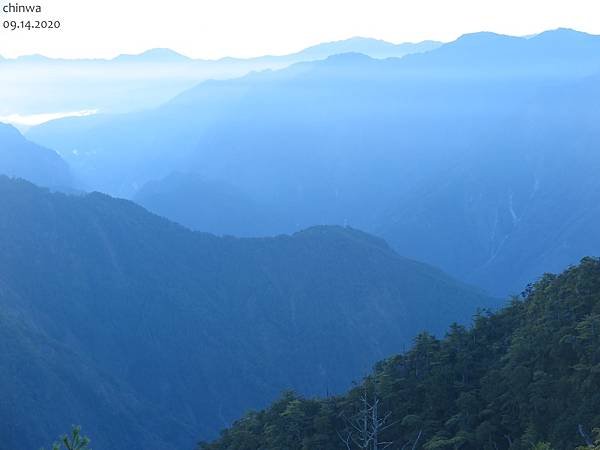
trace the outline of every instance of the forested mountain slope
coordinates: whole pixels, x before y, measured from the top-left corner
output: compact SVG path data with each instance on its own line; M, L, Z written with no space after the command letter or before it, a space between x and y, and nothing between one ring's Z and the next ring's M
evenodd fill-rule
M495 301L445 275L435 268L398 256L382 240L347 227L315 227L290 236L256 239L221 238L191 231L152 214L133 203L96 193L80 196L54 194L26 182L0 176L0 309L2 358L0 362L0 417L12 419L0 421L0 449L40 448L77 422L94 438L95 447L117 450L191 448L198 437L210 438L249 408L263 407L288 387L310 395L340 392L367 372L373 363L404 344L423 329L441 332L449 320L467 321L478 307L494 305Z
M205 450L326 449L385 448L383 443L394 443L388 448L489 450L520 449L572 449L592 442L592 428L600 425L600 260L586 257L578 266L570 268L560 275L546 275L528 290L524 298L515 300L510 306L496 313L477 316L471 329L456 325L450 327L444 339L437 339L426 333L418 335L411 350L380 362L369 377L346 395L318 400L308 399L288 393L266 410L249 414L223 433L221 439L200 447ZM385 429L377 434L381 446L358 447L366 441L361 438L363 419L368 420L366 437L374 437L373 405L378 401L377 419ZM549 446L534 446L545 441Z

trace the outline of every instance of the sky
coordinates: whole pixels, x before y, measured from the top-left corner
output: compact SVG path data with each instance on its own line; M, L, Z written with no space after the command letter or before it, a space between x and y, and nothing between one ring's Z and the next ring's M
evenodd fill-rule
M479 31L490 31L514 35L526 35L560 27L565 27L600 35L600 0L311 0L17 0L13 4L42 6L43 13L37 16L0 13L0 25L6 20L39 19L61 20L60 30L9 31L0 26L0 55L10 57L36 53L48 56L70 58L87 57L110 58L122 53L140 53L150 48L167 47L191 57L212 59L227 56L244 57L290 53L314 44L359 36L372 37L398 43L430 39L450 41L465 33ZM6 5L9 0L0 0L0 5Z

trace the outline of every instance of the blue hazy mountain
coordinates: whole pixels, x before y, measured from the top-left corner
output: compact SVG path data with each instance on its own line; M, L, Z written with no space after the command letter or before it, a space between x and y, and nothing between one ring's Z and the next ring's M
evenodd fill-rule
M439 48L431 58L423 57L425 55L413 55L408 58L407 65L422 70L427 68L445 71L463 71L466 65L470 65L470 72L483 72L482 75L499 77L516 73L531 75L546 73L553 78L564 76L586 75L599 70L597 53L598 49L598 36L567 29L558 29L544 32L529 38L515 37L486 32L468 34Z
M149 181L160 179L175 171L194 171L204 178L234 186L254 202L284 215L278 230L285 233L316 224L349 224L382 235L402 254L434 264L457 276L500 294L518 292L543 271L559 271L587 254L600 254L600 235L590 232L597 220L598 169L600 160L595 148L598 137L597 116L600 37L562 29L523 39L489 33L473 33L429 52L379 61L360 54L342 54L322 61L297 64L283 70L251 74L240 79L204 82L155 110L136 114L62 120L35 128L28 136L69 156L69 162L93 188L128 197ZM167 203L197 209L192 197L180 192L169 198Z
M337 394L367 372L373 363L406 344L423 329L442 334L450 321L468 322L477 308L493 306L497 302L429 266L398 256L383 240L350 228L317 226L295 234L261 239L223 238L191 231L152 214L133 203L97 193L79 196L49 193L26 182L0 177L0 340L3 357L0 361L0 417L11 429L2 428L3 448L36 448L52 440L73 423L79 423L94 439L95 447L119 450L192 448L198 438L209 439L247 410L264 406L289 387L307 395Z
M146 51L140 54L122 54L112 59L113 62L117 62L124 63L122 62L139 63L178 63L191 61L191 59L181 54L166 48L154 48Z
M271 208L262 206L234 186L226 183L207 180L196 174L176 172L162 179L148 182L135 194L134 201L150 211L193 229L220 235L231 235L245 237L276 234L281 231L281 225L286 216L283 211L278 213ZM189 202L183 202L179 200L186 196L193 200ZM289 224L289 228L293 228L293 224Z
M0 123L0 174L23 178L44 186L56 188L65 188L72 187L73 182L68 164L55 152L42 147L27 140L12 126Z
M217 60L191 59L172 50L162 48L152 49L137 55L121 55L111 60L97 59L53 59L38 55L25 56L14 59L0 59L0 95L3 101L0 107L0 115L19 114L60 113L87 110L115 113L127 112L157 106L201 81L209 79L227 79L241 76L253 71L282 68L298 62L324 59L329 56L350 51L364 53L374 57L396 57L433 49L442 44L431 41L416 43L393 44L383 41L365 38L353 38L346 40L318 45L290 55L268 56L244 59L236 58L224 58Z
M330 56L347 53L360 53L373 58L387 58L394 57L398 58L410 54L421 53L433 50L441 46L442 42L432 41L424 41L416 43L408 43L394 44L383 40L361 37L355 37L350 39L319 44L305 49L297 53L285 57L291 61L296 62L326 59Z

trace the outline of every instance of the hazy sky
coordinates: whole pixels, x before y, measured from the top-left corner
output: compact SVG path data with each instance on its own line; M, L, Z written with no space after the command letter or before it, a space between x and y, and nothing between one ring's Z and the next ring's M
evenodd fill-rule
M285 54L320 42L337 40L359 35L399 42L429 39L449 41L464 33L484 30L516 35L530 34L559 27L568 27L600 35L600 0L295 0L13 0L13 4L41 4L45 11L40 18L57 18L64 22L60 31L23 31L11 32L0 28L0 54L8 57L36 53L57 57L110 57L120 53L138 53L152 47L169 47L189 56L209 58L228 56L246 57L267 54ZM22 16L0 14L0 20L13 19L21 20ZM6 4L8 0L0 0L0 4Z

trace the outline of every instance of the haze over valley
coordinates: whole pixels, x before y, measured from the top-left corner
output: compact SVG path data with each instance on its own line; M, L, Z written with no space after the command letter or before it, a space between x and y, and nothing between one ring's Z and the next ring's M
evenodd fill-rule
M48 114L79 115L85 112L122 113L156 107L204 80L237 78L251 72L280 69L299 62L321 60L335 54L357 52L376 58L401 57L408 54L427 51L440 46L441 42L430 41L396 44L374 39L356 37L341 41L323 43L289 55L260 57L244 59L227 57L215 60L193 59L166 48L151 49L138 55L123 54L111 59L58 59L45 57L41 55L26 55L15 58L0 58L0 91L3 101L0 107L0 115L17 125L38 124L48 120ZM40 72L45 75L40 79Z
M61 153L85 188L136 200L151 210L199 231L246 236L262 236L292 232L318 224L347 224L384 237L401 254L441 267L452 275L501 296L519 293L532 279L547 271L560 271L600 245L597 237L584 231L598 219L596 203L598 157L594 149L598 131L593 122L599 92L595 83L600 72L600 37L562 28L523 39L489 33L469 34L433 50L401 58L375 59L356 53L336 55L322 61L300 63L278 71L254 73L238 79L203 82L157 108L137 113L69 118L34 127L27 132L27 138ZM225 196L236 206L215 209L215 200ZM235 213L251 207L244 220Z

